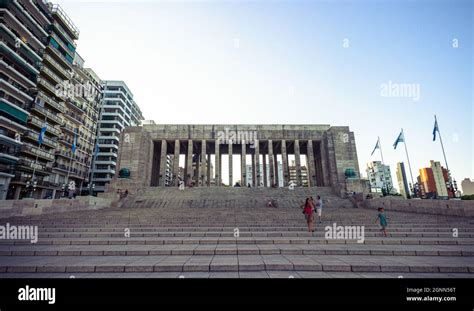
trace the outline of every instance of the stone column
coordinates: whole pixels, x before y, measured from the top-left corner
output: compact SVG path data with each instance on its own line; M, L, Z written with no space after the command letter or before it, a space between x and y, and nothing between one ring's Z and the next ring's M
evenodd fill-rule
M178 186L179 164L180 143L180 140L175 140L174 156L173 175L173 184L174 186Z
M229 165L229 186L232 187L233 185L233 145L232 141L229 141L228 146Z
M210 187L211 183L212 176L211 175L211 152L210 147L207 154L207 186Z
M259 147L259 141L257 140L255 140L255 157L256 175L256 181L257 187L260 187L261 182L261 178L260 165L260 161L259 154L260 156Z
M308 181L310 186L316 186L317 184L315 160L314 155L313 142L312 140L308 140L307 145L307 161L308 177Z
M273 144L272 140L269 140L268 143L269 164L270 176L270 187L274 187L273 186L275 183L275 176L274 161L273 148Z
M256 175L255 158L255 154L253 154L251 155L252 159L252 187L255 187L256 185Z
M202 140L201 147L201 160L200 158L201 166L200 175L201 181L201 185L204 186L205 186L206 182L207 169L206 168L206 140Z
M282 140L281 144L282 156L282 161L283 177L283 181L284 187L288 186L289 182L289 175L288 160L286 148L286 140Z
M215 141L215 182L217 187L219 187L221 184L220 179L221 181L220 168L220 140L218 139L216 140Z
M302 184L301 170L301 166L300 149L299 140L295 140L294 143L295 158L296 174L296 182L297 186L301 186Z
M241 185L242 187L246 187L247 186L246 181L246 146L245 142L242 142L241 146L242 150L241 155Z
M192 180L193 178L193 169L192 165L193 151L193 142L192 140L188 140L188 146L186 162L186 173L187 175L185 179L186 181L186 185L187 187Z
M266 155L267 154L263 153L263 164L262 162L263 166L263 186L266 187L268 186L267 181L267 170L266 166L267 162L266 159Z
M277 154L274 154L274 169L275 183L278 188L279 186L279 170Z
M160 165L160 173L159 171L160 178L159 185L163 187L165 186L166 175L167 165L167 144L166 140L162 140L161 142L161 146Z

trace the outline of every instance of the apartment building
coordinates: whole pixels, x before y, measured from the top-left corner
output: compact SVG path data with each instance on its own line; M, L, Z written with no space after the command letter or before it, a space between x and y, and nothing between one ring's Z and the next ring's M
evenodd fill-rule
M97 141L98 150L93 169L92 185L95 192L103 192L106 186L118 172L116 171L120 134L126 126L139 126L144 119L139 107L133 99L133 94L124 81L116 81L108 80L103 82L103 94Z

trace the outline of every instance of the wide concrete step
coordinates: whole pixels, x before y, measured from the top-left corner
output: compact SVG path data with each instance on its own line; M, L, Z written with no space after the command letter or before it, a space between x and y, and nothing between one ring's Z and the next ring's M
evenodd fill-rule
M228 232L147 232L138 232L130 231L130 237L234 237L234 233L233 230ZM124 228L121 232L116 233L104 232L84 232L64 233L60 232L50 233L38 233L38 239L51 238L83 238L96 237L100 238L117 237L124 237ZM251 232L239 232L239 236L242 238L249 237L325 237L325 232L321 230L312 233L306 232ZM452 238L453 236L452 232L439 233L429 232L390 232L386 235L389 237L429 237ZM380 230L364 231L364 237L377 237L381 235ZM474 233L458 233L457 238L474 238Z
M192 237L188 238L176 237L159 238L155 237L138 237L96 238L92 237L88 238L58 238L54 239L48 238L43 238L37 241L36 245L136 245L147 244L151 245L170 244L204 244L211 245L224 244L372 244L401 245L474 245L474 239L468 238L414 238L410 237L402 238L384 238L381 233L381 237L366 237L362 243L360 243L355 239L346 240L342 239L327 239L323 237L265 237L233 238L223 237L219 238L215 237ZM0 245L31 245L30 240L0 240Z
M145 256L168 255L251 255L290 254L295 255L299 254L306 255L342 255L407 256L474 256L474 249L470 246L464 246L440 245L435 248L425 245L372 245L368 244L356 245L293 245L289 244L257 245L244 245L240 244L228 245L203 245L199 244L189 245L172 245L168 244L160 245L114 245L110 246L98 245L39 245L34 244L5 247L0 250L0 256Z
M82 273L133 272L208 272L219 271L223 272L254 271L317 271L340 272L381 272L446 273L474 273L474 264L471 257L433 256L416 257L412 256L370 256L356 255L343 257L334 255L212 255L195 256L191 255L177 255L173 256L65 256L58 257L52 256L0 256L0 273Z
M148 278L157 279L168 278L191 278L196 279L201 278L208 279L231 278L235 279L260 278L282 279L295 278L325 279L332 278L368 278L372 279L377 278L404 278L411 279L442 278L446 279L459 278L473 278L473 273L430 273L400 272L396 273L386 272L343 272L321 271L285 271L269 270L267 271L254 271L220 272L213 271L205 272L154 272L100 273L100 272L86 273L5 273L0 276L2 278L12 278L19 279L26 278L30 279L37 278L65 278L69 279L74 278L125 278L129 279L136 278L143 279Z

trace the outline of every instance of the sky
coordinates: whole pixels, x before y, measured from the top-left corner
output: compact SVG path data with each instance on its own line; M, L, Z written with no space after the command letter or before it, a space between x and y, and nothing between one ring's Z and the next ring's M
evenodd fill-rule
M474 178L473 75L473 2L467 0L429 1L196 1L94 1L57 0L79 29L78 52L102 80L124 80L131 90L146 119L168 124L324 124L348 126L355 134L360 169L364 176L367 162L381 159L378 151L370 156L379 136L385 163L391 166L393 180L396 188L396 163L406 160L404 145L399 145L395 151L392 145L403 127L414 179L419 175L418 169L429 166L430 160L436 160L445 165L439 140L432 142L432 132L436 113L450 169L459 186L464 178ZM397 93L397 88L406 90Z

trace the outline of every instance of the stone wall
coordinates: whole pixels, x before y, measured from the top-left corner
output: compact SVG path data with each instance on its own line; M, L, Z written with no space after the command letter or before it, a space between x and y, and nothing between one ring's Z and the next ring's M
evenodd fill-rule
M74 211L97 210L95 209L109 208L114 200L105 198L101 198L90 196L84 196L73 199L38 200L31 199L19 200L0 200L0 218L5 218L15 216L25 216L46 214L53 213Z
M414 199L408 200L401 198L374 198L376 199L365 200L358 203L359 207L377 210L377 208L382 207L387 211L398 211L425 214L461 216L474 217L474 201L460 200L428 200Z

